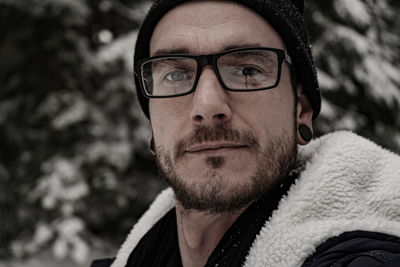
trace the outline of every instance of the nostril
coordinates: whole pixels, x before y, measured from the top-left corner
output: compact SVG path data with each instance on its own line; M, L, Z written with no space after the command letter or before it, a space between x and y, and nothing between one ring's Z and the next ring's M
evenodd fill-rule
M216 114L214 117L218 119L224 119L226 115L222 113L218 113L220 114Z
M203 119L204 118L200 115L196 115L196 117L195 115L193 119L197 122L201 122Z

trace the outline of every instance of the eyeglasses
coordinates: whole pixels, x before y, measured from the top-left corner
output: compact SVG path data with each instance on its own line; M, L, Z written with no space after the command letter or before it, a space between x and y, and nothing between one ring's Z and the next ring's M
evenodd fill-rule
M220 53L204 55L191 55L177 54L157 56L139 60L135 66L135 74L137 75L142 91L147 98L162 98L182 96L192 93L196 88L202 69L206 65L211 65L222 87L227 90L244 92L270 89L275 87L279 84L281 73L282 62L285 61L291 65L291 60L286 51L280 49L270 48L260 48L243 48L228 50Z

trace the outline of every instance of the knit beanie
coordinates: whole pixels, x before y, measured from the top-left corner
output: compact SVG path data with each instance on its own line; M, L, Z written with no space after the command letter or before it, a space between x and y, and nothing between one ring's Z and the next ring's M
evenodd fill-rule
M303 91L307 97L313 109L313 120L317 117L320 111L321 101L317 77L316 68L312 56L308 36L308 31L306 27L303 15L304 5L304 0L234 0L237 2L253 10L263 17L277 32L284 42L290 55L296 71L297 79L302 83ZM181 3L188 2L188 0L155 0L140 28L136 43L134 58L135 65L138 60L149 57L149 50L150 42L154 29L161 18L170 10ZM138 79L135 74L135 81L138 98L142 109L149 119L148 99L141 92Z

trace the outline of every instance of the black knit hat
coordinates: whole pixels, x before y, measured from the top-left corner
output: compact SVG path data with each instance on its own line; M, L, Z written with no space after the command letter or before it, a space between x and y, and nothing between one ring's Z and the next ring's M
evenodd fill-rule
M296 71L296 75L303 85L303 91L306 95L313 109L313 120L317 117L320 111L321 100L315 65L313 61L308 38L308 33L303 16L304 0L234 0L237 2L253 10L266 19L278 33L283 40L292 59ZM136 43L134 59L135 65L138 60L149 57L149 51L150 41L154 28L162 17L170 10L181 3L188 2L188 0L155 0L148 13L139 31ZM144 97L140 89L138 78L135 76L135 80L137 93L141 107L147 117L149 118L148 99Z

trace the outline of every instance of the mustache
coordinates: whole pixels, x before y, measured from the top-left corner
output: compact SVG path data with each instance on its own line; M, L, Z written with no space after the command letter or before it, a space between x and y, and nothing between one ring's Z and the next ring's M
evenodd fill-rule
M197 127L192 133L178 141L175 147L174 151L174 155L175 159L179 158L184 154L186 149L191 146L198 143L217 141L229 141L238 143L258 150L259 145L255 137L251 131L242 129L243 130L233 129L232 127L225 124L222 124L215 127L211 127L203 126Z

